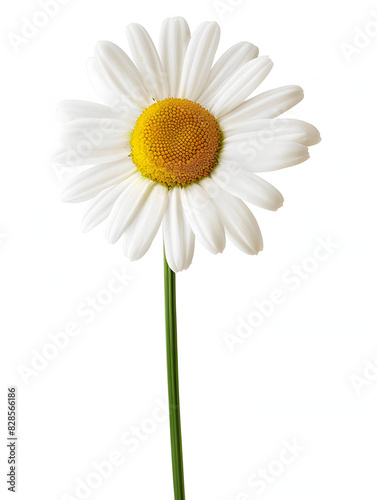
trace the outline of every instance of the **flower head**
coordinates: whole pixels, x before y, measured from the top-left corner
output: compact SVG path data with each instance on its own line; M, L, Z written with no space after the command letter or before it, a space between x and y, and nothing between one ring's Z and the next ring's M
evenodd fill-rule
M90 200L83 222L83 230L89 230L107 219L107 239L113 243L123 236L125 254L133 261L146 254L162 223L166 258L173 272L187 269L192 261L196 239L212 253L223 252L227 235L243 252L256 255L263 247L262 238L258 224L244 201L269 210L277 210L283 203L283 197L276 189L257 174L301 163L308 158L308 147L320 141L319 132L308 123L297 120L275 118L299 102L303 96L302 88L295 86L282 87L248 98L273 68L268 57L258 57L258 49L249 42L241 42L230 48L213 64L220 34L219 26L213 22L202 23L192 35L185 20L179 17L167 19L162 25L159 54L145 28L134 23L126 29L133 60L112 42L98 42L94 56L88 63L89 78L105 105L82 101L63 101L58 108L58 117L63 122L62 149L55 159L66 166L94 165L78 172L67 182L63 194L63 201L76 202Z

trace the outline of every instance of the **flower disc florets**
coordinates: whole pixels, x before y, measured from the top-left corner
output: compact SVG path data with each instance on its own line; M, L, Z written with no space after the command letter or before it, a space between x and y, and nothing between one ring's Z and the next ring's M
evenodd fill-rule
M198 103L186 99L174 98L169 98L157 102L145 109L138 119L130 140L132 160L142 174L152 180L168 187L187 185L208 176L217 164L217 160L221 141L221 132L217 121L214 116Z

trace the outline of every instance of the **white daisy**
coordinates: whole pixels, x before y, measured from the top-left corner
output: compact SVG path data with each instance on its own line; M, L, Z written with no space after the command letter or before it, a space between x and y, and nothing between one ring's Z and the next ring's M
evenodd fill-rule
M91 200L83 220L83 230L88 231L107 219L107 239L113 243L123 236L125 254L133 261L146 254L162 223L166 258L171 269L176 272L188 268L192 261L196 239L213 254L224 251L226 235L244 252L255 255L263 248L262 238L258 224L244 201L269 210L276 210L283 205L283 197L276 189L256 174L295 165L308 159L308 147L320 141L318 130L304 121L275 118L303 99L302 89L297 86L284 86L247 99L270 72L272 64L268 57L258 57L258 48L247 42L240 42L229 49L213 64L220 37L220 27L214 22L205 22L191 35L185 19L178 17L167 19L162 25L159 54L145 29L135 23L127 27L127 35L134 63L116 44L107 41L96 44L94 57L88 61L88 73L93 87L106 105L82 101L63 101L58 108L58 118L63 122L62 149L55 159L60 164L71 167L94 165L79 171L68 181L63 193L63 201L76 202Z

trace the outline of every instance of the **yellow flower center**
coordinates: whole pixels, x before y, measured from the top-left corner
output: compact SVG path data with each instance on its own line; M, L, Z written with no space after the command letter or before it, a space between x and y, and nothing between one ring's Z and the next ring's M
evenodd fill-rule
M192 183L209 175L216 165L221 141L221 133L217 119L199 104L186 99L174 98L168 98L150 105L138 118L130 139L132 159L139 171L146 177L167 187L182 186Z

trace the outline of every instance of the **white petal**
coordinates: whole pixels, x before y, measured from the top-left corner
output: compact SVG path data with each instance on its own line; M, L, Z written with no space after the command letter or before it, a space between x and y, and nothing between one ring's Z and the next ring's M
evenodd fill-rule
M168 85L168 95L165 97L174 97L178 96L179 88L184 60L190 38L190 29L185 19L181 17L167 18L162 25L160 39L160 52L162 61L167 75Z
M94 57L93 57L88 60L87 65L87 71L90 82L98 96L110 107L115 107L119 106L119 103L122 102L120 95L114 90L110 84L99 63Z
M285 141L273 140L264 144L259 142L253 141L249 142L241 139L239 142L235 141L229 147L225 146L221 152L221 162L228 163L232 163L233 165L242 169L247 169L252 172L264 172L276 170L289 167L304 162L309 158L309 154L307 146L291 141Z
M169 200L168 205L163 222L163 227L164 243L166 258L170 268L176 273L188 268L191 264L193 258L195 243L195 237L187 220L183 209L181 197L182 188L175 187L169 191Z
M183 68L179 94L178 96L184 98L196 101L203 91L208 78L218 45L220 36L220 29L217 23L211 22L209 23L202 23L193 34L188 46Z
M64 100L59 103L56 111L57 119L62 122L84 119L114 119L129 123L134 123L140 115L140 109L135 108L125 104L126 103L119 103L116 108L112 108L106 105L80 100Z
M101 191L91 202L87 208L82 221L82 231L85 232L89 231L105 220L108 217L115 202L120 195L125 190L126 181L123 182Z
M200 181L200 185L204 188L219 213L225 228L227 235L240 250L248 254L256 254L263 249L263 241L260 229L255 218L247 206L238 198L230 194L225 191L211 179L208 177Z
M249 42L240 42L227 50L214 65L211 70L204 91L197 100L202 106L206 107L210 101L214 92L218 92L233 75L245 64L258 56L258 48Z
M122 147L120 148L96 149L89 141L85 140L80 142L73 148L68 147L60 149L55 155L52 160L56 164L65 166L70 168L82 165L90 165L108 163L127 157L130 153L129 148Z
M80 119L100 118L103 119L115 119L118 117L116 112L108 106L92 102L80 100L63 100L58 105L56 112L57 119L62 122Z
M168 188L157 183L153 188L147 200L133 220L125 230L124 235L124 251L127 257L133 261L141 258L148 250L157 233L166 210L168 199Z
M234 141L241 142L248 142L249 145L254 144L261 146L266 146L274 140L285 141L293 141L308 146L316 145L321 140L319 132L314 126L304 121L293 119L284 118L282 119L257 119L239 123L232 126L223 131L224 137L224 145L233 143Z
M153 42L144 27L138 24L132 24L127 27L126 31L128 40L134 61L139 70L143 80L144 87L148 89L150 93L155 100L161 100L167 97L168 92L167 87L167 81L165 72L159 56Z
M238 107L221 117L220 122L222 128L224 129L240 122L263 118L274 118L278 116L294 106L303 99L303 90L298 86L291 85L274 89L260 94L242 103Z
M242 66L224 86L214 93L208 103L208 109L216 116L221 116L227 113L236 107L246 99L262 82L271 70L273 65L271 61L268 57L263 56L252 60Z
M82 202L94 198L99 192L124 180L137 170L131 159L127 158L116 162L105 164L100 164L85 170L71 178L66 184L62 194L62 201L69 202Z
M282 206L284 201L283 197L279 191L266 181L250 171L236 167L231 164L221 164L211 173L211 178L221 187L228 192L240 198L257 206L270 210L276 210Z
M133 124L130 122L123 122L117 119L103 118L88 118L65 122L61 130L61 141L63 145L75 148L83 141L89 141L93 148L102 149L125 147L128 145L128 138Z
M114 91L118 93L121 98L133 106L143 109L153 102L150 95L149 96L144 85L142 77L138 69L124 51L119 47L113 43L107 41L97 42L95 49L95 56L99 63L103 72L107 78L108 83Z
M107 238L110 243L115 243L122 235L127 227L145 203L155 183L144 177L138 172L137 172L127 179L124 190L115 203L109 216L107 231Z
M225 247L225 233L223 224L217 211L207 194L199 184L194 183L187 186L182 189L182 202L185 213L193 231L197 239L211 252L215 254L223 251Z

